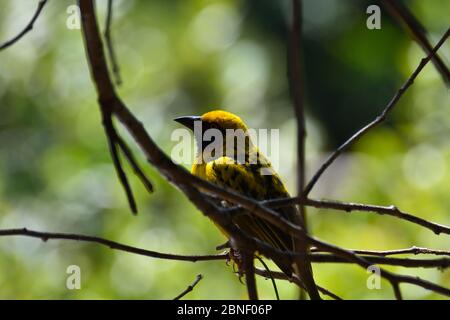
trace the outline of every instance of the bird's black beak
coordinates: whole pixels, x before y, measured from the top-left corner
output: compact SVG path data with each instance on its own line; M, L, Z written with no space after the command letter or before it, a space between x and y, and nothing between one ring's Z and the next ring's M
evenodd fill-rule
M183 117L178 117L173 120L183 125L192 130L194 130L194 125L195 121L201 121L201 117L199 116L181 116Z

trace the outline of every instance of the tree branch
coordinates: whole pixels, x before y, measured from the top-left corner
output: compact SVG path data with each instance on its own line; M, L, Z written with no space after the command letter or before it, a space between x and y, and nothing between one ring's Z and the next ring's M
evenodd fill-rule
M382 0L383 5L388 9L394 18L398 20L401 25L402 23L411 34L412 34L413 38L420 46L427 55L432 52L433 48L427 37L427 32L424 27L407 7L403 5L399 1L387 0ZM443 80L448 87L450 84L450 71L437 53L432 57L432 61Z
M194 287L203 279L203 277L200 273L196 278L194 282L190 285L181 293L172 300L179 300L187 294L192 291L193 291Z
M303 96L303 86L301 72L301 60L302 12L302 4L300 0L292 0L292 25L290 29L290 42L288 75L291 94L297 122L297 188L300 199L302 199L305 181L305 139L306 135ZM299 216L295 218L295 222L304 230L298 234L301 236L294 239L295 245L295 250L304 255L296 259L299 274L304 282L310 298L316 300L321 299L312 274L312 269L307 255L308 249L308 245L304 235L307 231L306 225L306 215L305 208L301 200L299 206Z
M182 255L163 253L144 249L123 244L110 240L94 236L66 233L41 232L24 228L18 229L0 229L0 237L9 236L22 236L38 238L45 242L56 239L70 240L94 243L116 250L154 258L172 260L196 262L199 261L226 260L228 258L228 254L206 255Z
M405 283L413 284L432 291L448 296L450 296L450 289L446 288L422 279L415 277L397 274L388 271L380 268L380 275L391 283L395 293L397 294L396 284ZM309 239L311 244L321 249L334 254L348 261L350 261L366 269L372 265L368 260L350 251L322 241L318 239L314 238L310 236Z
M387 215L399 218L413 223L419 225L432 231L438 235L442 233L446 234L450 234L450 227L423 219L407 213L400 211L397 207L393 206L382 206L370 205L354 203L347 203L331 200L320 200L306 199L306 205L318 208L334 209L343 211L348 212L356 211L363 212L371 212L383 215Z
M133 170L135 174L140 180L141 182L145 187L148 192L151 193L154 191L153 185L149 179L145 174L140 167L131 150L123 139L118 135L116 137L116 141L118 145L127 159Z
M125 172L122 167L117 148L118 135L115 129L113 124L111 115L108 109L102 108L103 123L106 135L108 142L110 152L116 172L120 182L123 187L127 197L130 208L133 214L137 214L137 207L135 199L131 188L129 184L128 179Z
M111 35L111 29L113 13L113 5L112 0L108 0L107 7L107 13L105 27L104 35L110 62L112 67L112 71L114 75L116 85L121 85L122 81L120 73L120 69L118 64L115 52Z
M254 252L250 251L250 253L243 249L242 253L243 267L244 270L247 289L249 299L252 300L258 300L258 294L256 284L255 276L254 257Z
M41 0L39 2L35 12L31 19L23 30L18 34L16 36L0 45L0 50L6 49L8 47L12 45L22 38L25 34L32 30L35 22L39 16L42 10L46 4L48 0Z
M376 213L382 215L389 215L403 220L408 221L426 228L432 231L436 234L450 234L450 227L440 224L403 212L393 205L389 206L383 206L354 203L349 203L333 200L319 200L307 198L304 201L305 206L308 206L323 209L331 209L348 212L356 211ZM259 204L271 208L278 208L293 205L300 202L300 197L293 197L291 198L283 198L263 201ZM230 208L230 210L237 210L237 208Z
M0 229L0 237L7 236L23 236L37 238L43 241L54 240L58 239L63 240L69 240L100 244L111 249L154 258L161 259L192 262L203 261L226 260L230 257L227 253L214 255L183 255L163 253L144 249L123 244L103 238L79 234L43 232L23 228L19 229ZM371 256L359 256L344 249L337 249L352 253L354 258L364 262L364 266L368 266L374 264L381 264L397 266L410 267L438 268L443 269L450 267L450 259L446 258L442 259L411 259L391 258ZM440 293L448 295L448 289L441 287L418 278L408 279L411 277L394 275L390 278L386 278L391 281L411 283ZM339 251L335 254L320 254L314 253L309 255L311 263L347 263L354 262L353 258L349 259L341 256ZM281 251L279 254L293 255L298 255L296 252L286 253ZM279 274L272 271L273 277L279 279ZM263 244L261 247L263 252L267 249ZM386 277L384 269L381 276ZM298 284L300 282L295 280L289 279ZM326 248L326 252L334 251ZM325 292L319 287L317 288L323 293Z
M430 259L420 259L398 258L393 258L377 256L363 255L358 255L358 257L362 258L371 264L379 264L386 265L399 266L411 268L434 268L445 269L450 267L450 258ZM326 254L312 253L310 256L310 260L315 263L350 263L350 261L343 258L339 256L330 254ZM353 251L355 254L357 253Z
M267 272L268 276L270 279L272 283L276 297L276 300L280 300L280 299L277 286L274 277L272 276L272 272L262 258L256 255L255 256L260 262L263 266ZM256 269L258 268L255 268L255 275L256 273Z
M450 256L450 251L432 249L421 247L414 246L409 248L404 249L386 250L381 251L369 250L347 249L357 254L371 255L378 256L384 256L382 257L393 255L408 254L412 254L416 255L421 254L426 254L442 256ZM320 250L316 248L311 248L311 252L320 252Z
M342 152L351 146L370 130L385 121L386 117L392 110L403 95L412 84L422 70L446 40L450 34L450 27L442 37L427 57L423 58L415 70L390 101L379 116L378 116L371 122L357 132L346 141L337 149L333 152L317 171L307 185L305 189L305 196L307 196L310 192L321 176L325 171L338 157Z

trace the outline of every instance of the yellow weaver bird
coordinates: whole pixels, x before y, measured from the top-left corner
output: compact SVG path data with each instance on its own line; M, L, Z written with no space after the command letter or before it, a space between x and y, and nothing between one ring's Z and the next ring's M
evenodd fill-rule
M272 167L270 162L251 141L246 124L237 115L221 110L217 110L206 113L201 116L185 116L173 119L194 131L195 138L198 148L194 163L191 172L195 175L210 182L235 191L259 201L280 198L286 198L290 196L279 176ZM249 235L265 242L280 250L289 251L295 250L293 237L279 228L248 212L234 216L233 221L236 226ZM295 206L274 209L289 221L295 221L299 213ZM290 276L295 272L293 266L279 261L274 261L283 272ZM312 283L312 271L309 263L301 273L304 283ZM315 299L320 297L317 291L311 293L309 289L310 297ZM209 129L213 129L217 135L207 133ZM232 136L233 132L241 133ZM221 229L227 238L230 237ZM210 146L215 143L215 149ZM243 142L238 140L243 137ZM213 142L211 136L215 138Z

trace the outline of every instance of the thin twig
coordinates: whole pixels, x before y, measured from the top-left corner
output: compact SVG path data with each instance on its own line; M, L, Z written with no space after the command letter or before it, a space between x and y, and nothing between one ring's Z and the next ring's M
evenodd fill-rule
M317 171L305 188L305 196L307 196L310 192L321 176L325 171L338 157L342 152L351 146L370 130L385 121L386 117L395 106L399 100L407 90L413 83L422 70L446 40L450 34L450 27L442 37L430 53L420 61L419 65L403 85L396 93L384 109L379 116L378 116L371 122L358 131L333 152Z
M440 224L403 212L393 205L389 206L383 206L354 203L349 203L333 200L319 200L308 198L304 200L304 205L318 208L338 210L348 212L356 211L367 212L371 212L383 215L388 215L417 224L430 230L437 234L450 234L450 227ZM284 198L261 201L261 205L272 209L277 208L295 205L295 204L300 202L300 197L293 197L291 198ZM238 211L239 207L230 207L229 211Z
M110 62L112 67L112 71L114 75L116 85L121 86L122 82L119 65L118 65L116 56L112 39L111 34L111 29L113 14L113 5L112 0L108 0L107 7L107 13L105 27L104 35Z
M155 258L173 260L197 262L198 261L225 260L229 257L227 253L212 255L182 255L162 253L122 244L114 241L98 237L86 235L69 233L62 233L44 232L32 230L25 228L17 229L0 229L0 236L22 236L38 238L44 241L53 240L70 240L96 243L112 249ZM443 269L450 267L450 259L410 259L378 257L379 256L362 256L372 264L383 264L396 266L413 267L419 267L430 268L435 267ZM311 261L315 263L348 263L348 261L336 255L311 253L309 256Z
M32 30L35 22L39 16L42 10L46 4L48 0L40 0L38 4L37 8L34 14L31 19L23 30L18 34L16 36L0 45L0 50L2 50L12 45L19 40L27 33Z
M254 256L260 261L260 262L263 266L267 272L270 279L272 283L276 297L277 300L281 300L280 299L276 283L274 277L272 276L272 272L268 267L267 265L262 258L257 255Z
M141 181L149 193L152 193L154 189L153 185L149 179L145 174L140 167L133 154L131 150L122 138L118 135L117 135L116 139L118 145L127 159L129 163L133 169L136 175Z
M203 277L200 273L196 278L194 282L190 285L181 293L172 300L179 300L187 294L192 291L193 291L194 287L203 279Z
M293 102L293 106L297 123L297 188L298 196L301 197L305 182L305 142L306 134L303 95L303 82L301 69L302 49L302 4L300 0L292 0L292 25L290 31L290 37L288 75L290 90ZM302 214L303 222L305 222L304 211ZM302 208L301 201L300 203L299 203Z
M103 118L103 124L105 129L105 133L107 138L110 152L116 172L120 182L123 187L127 197L130 208L133 214L137 214L137 207L135 199L127 177L120 160L117 148L118 139L118 135L115 129L112 121L111 114L104 108L102 108Z
M419 44L426 54L430 54L433 48L427 37L427 32L423 25L418 20L408 8L398 1L392 0L381 0L384 5L399 22L405 26L407 30L411 33L415 41ZM438 54L435 54L432 59L432 61L447 86L450 86L450 72L445 64Z
M450 256L450 251L444 250L431 249L422 247L413 246L413 247L403 249L385 250L380 251L372 250L346 249L358 254L380 256L387 256L405 254L412 254L416 255L421 254L426 254L442 256ZM311 252L321 252L318 248L311 248Z
M439 293L443 295L450 296L450 289L441 286L420 278L418 277L407 276L407 275L396 274L380 268L380 275L387 280L393 285L394 283L398 284L402 283L406 283L413 284L432 291ZM310 243L315 246L321 249L334 254L348 261L350 261L366 269L372 265L366 258L359 256L352 252L329 243L320 240L313 237L309 236Z
M341 211L350 212L356 211L357 212L371 212L384 215L388 215L402 219L416 224L433 231L434 233L438 235L442 233L445 234L450 234L450 227L444 225L429 221L407 213L400 211L397 207L393 206L382 206L370 205L354 203L347 203L331 200L322 200L306 199L306 205L318 208L323 208L341 210Z
M376 264L398 266L406 267L411 268L438 268L442 270L446 269L450 267L450 258L428 259L422 259L400 258L386 257L366 255L359 255L358 253L358 257L362 258L371 264ZM334 254L311 253L310 258L311 262L316 263L350 263L350 261L339 256ZM357 253L353 251L353 253Z
M305 181L305 138L306 136L304 106L303 101L303 86L301 72L302 42L301 44L302 28L302 4L300 0L292 0L292 24L290 28L289 39L288 77L293 104L297 122L297 183L298 195L302 197ZM304 258L300 257L296 260L299 274L305 284L306 289L311 299L316 300L321 299L312 274L312 269L307 257L308 247L306 239L303 234L307 232L306 223L306 214L304 205L301 201L298 207L300 212L298 216L294 217L296 224L300 226L303 230L294 240L294 246L297 251L304 254ZM300 298L304 294L300 291Z
M393 205L389 206L383 206L354 203L350 203L333 200L319 200L308 198L304 200L304 205L318 208L338 210L348 212L358 211L365 212L371 212L383 215L388 215L417 224L430 230L437 234L450 234L450 227L440 224L403 212ZM283 207L295 205L295 204L300 202L300 197L293 197L291 198L284 198L261 201L260 204L273 209ZM231 211L238 211L239 207L233 207L228 209Z
M45 242L49 240L58 239L70 240L87 242L100 244L100 245L105 246L111 249L122 251L144 256L161 259L172 260L196 262L199 261L225 260L228 258L228 254L207 255L182 255L163 253L144 249L123 244L110 240L94 236L68 233L41 232L24 228L19 229L0 229L0 237L7 236L22 236L38 238Z

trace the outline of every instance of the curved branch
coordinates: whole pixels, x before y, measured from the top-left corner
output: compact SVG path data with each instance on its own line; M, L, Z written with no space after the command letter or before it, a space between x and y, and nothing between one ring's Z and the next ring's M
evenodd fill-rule
M305 204L313 207L318 208L334 209L343 211L348 212L356 211L365 212L371 212L383 215L388 215L402 219L413 223L419 225L423 227L431 230L438 235L442 233L446 234L450 234L450 227L423 219L413 215L400 211L397 207L393 206L382 206L370 205L354 203L347 203L331 200L316 200L308 198L305 202Z
M430 221L424 219L404 212L393 206L383 206L343 202L334 200L319 200L308 198L303 201L304 205L317 208L338 210L348 212L356 211L371 212L383 215L388 215L411 222L431 230L436 234L450 234L450 227ZM263 201L259 202L264 206L271 208L277 208L295 205L301 202L300 197L294 197L290 198L283 198ZM231 211L238 210L237 206L229 209Z
M163 253L144 249L123 244L110 240L94 236L68 233L63 233L43 232L22 228L20 229L0 229L0 237L5 236L24 236L38 238L45 242L54 239L59 239L79 241L94 243L96 243L111 249L122 251L139 255L160 259L195 262L200 261L225 260L228 258L228 254L206 255L182 255Z
M255 255L255 256L263 266L268 275L268 278L270 278L272 285L273 286L276 298L276 300L280 300L280 299L277 286L274 277L272 276L272 272L262 258L257 255ZM255 274L257 274L256 271L257 268L255 268Z
M347 249L357 254L369 255L380 256L385 257L385 256L405 254L412 254L416 255L421 254L426 254L442 256L450 256L450 251L444 250L431 249L422 247L413 246L409 248L404 249L386 250L381 251L369 250ZM311 252L321 252L318 248L311 248Z
M16 36L0 45L0 50L6 49L8 47L12 45L19 40L27 33L32 30L35 22L39 16L42 10L46 4L48 0L40 0L38 4L37 8L34 14L29 22L23 30L18 34Z
M392 110L403 95L413 83L422 70L435 55L438 50L450 35L450 27L442 37L430 53L420 61L419 65L394 96L383 110L380 115L353 135L331 154L325 162L321 166L310 180L305 189L305 197L308 195L321 176L325 171L339 156L342 152L350 147L364 135L373 128L385 121L386 117Z
M111 249L154 258L181 261L195 262L200 261L226 260L230 257L227 253L214 255L182 255L163 253L144 249L123 244L103 238L79 234L43 232L23 228L19 229L0 229L0 237L5 236L26 236L40 239L43 241L58 239L80 241L99 244ZM314 240L316 245L320 243L325 252L334 252L334 254L320 254L314 253L309 255L311 263L357 263L367 268L369 266L373 264L382 264L407 267L419 267L430 268L435 267L444 269L450 267L450 259L446 258L442 259L408 259L367 256L359 256L350 251L334 247L318 240ZM402 282L414 284L446 295L450 295L450 290L421 279L389 273L381 269L381 275L391 281L398 283ZM258 247L269 256L273 254L283 255L287 256L301 256L294 252L284 252L273 248L273 253L269 246L262 243L257 243ZM275 272L271 271L274 278L279 278ZM319 291L324 292L319 286ZM255 273L259 274L258 268ZM350 259L348 255L352 255Z
M392 0L383 0L382 3L400 23L405 25L407 30L411 33L414 39L422 48L426 54L430 54L433 48L427 37L427 32L423 25L417 19L409 9L398 1ZM441 74L442 78L448 87L450 84L450 71L437 53L432 59L432 61L436 68L439 73Z

